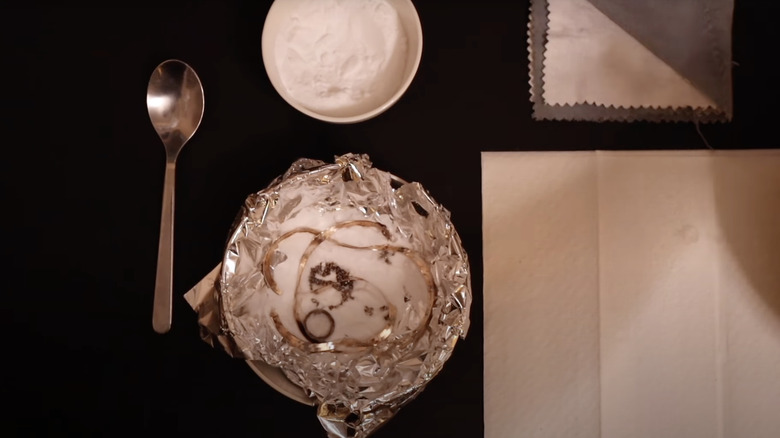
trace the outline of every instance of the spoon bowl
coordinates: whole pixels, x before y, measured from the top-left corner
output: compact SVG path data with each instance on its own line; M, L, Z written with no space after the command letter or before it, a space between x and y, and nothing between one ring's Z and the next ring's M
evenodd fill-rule
M147 89L147 108L152 125L163 143L166 154L166 164L164 182L163 198L153 310L153 329L160 334L170 331L172 320L173 229L175 182L175 168L177 157L184 146L192 137L200 125L204 110L204 92L199 78L194 70L186 63L175 59L169 59L158 65L151 75Z

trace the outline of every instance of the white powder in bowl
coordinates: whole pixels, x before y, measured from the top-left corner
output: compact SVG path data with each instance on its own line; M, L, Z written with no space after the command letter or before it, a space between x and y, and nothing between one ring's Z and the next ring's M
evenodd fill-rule
M370 111L387 101L399 89L405 67L407 39L395 8L386 0L283 0L295 2L295 6L281 27L275 45L275 57L280 77L291 97L310 110L331 116L348 116Z

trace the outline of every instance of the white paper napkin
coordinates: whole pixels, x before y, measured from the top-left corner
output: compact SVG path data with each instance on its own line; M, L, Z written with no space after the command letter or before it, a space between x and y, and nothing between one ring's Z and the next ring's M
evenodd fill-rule
M776 438L780 429L780 177L780 150L738 151L482 153L483 208L485 381L485 437L490 438L518 437L695 438Z

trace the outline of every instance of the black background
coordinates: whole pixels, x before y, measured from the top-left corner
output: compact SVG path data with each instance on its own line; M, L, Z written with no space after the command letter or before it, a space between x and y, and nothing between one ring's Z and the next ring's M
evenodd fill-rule
M528 94L527 1L415 1L425 34L421 67L409 90L395 106L375 119L352 125L332 125L305 116L286 104L271 86L262 64L260 38L270 0L260 1L158 2L149 6L130 2L104 6L7 4L0 9L2 70L2 177L5 283L2 303L5 344L3 390L7 402L2 429L18 435L145 436L161 433L185 436L234 435L279 437L324 436L313 409L290 400L265 385L244 363L208 346L199 338L196 317L182 296L219 262L229 227L246 195L262 188L300 156L326 160L347 152L368 154L376 167L422 183L450 212L471 260L474 298L471 333L426 390L383 428L375 436L482 437L482 283L480 151L630 149L700 149L706 147L694 124L533 122ZM155 65L168 58L184 59L198 71L206 93L205 116L199 130L178 158L173 329L164 336L152 332L151 316L164 164L164 149L150 123L145 105L146 84ZM778 8L776 1L736 1L734 21L734 118L731 123L700 126L703 136L716 149L776 147Z

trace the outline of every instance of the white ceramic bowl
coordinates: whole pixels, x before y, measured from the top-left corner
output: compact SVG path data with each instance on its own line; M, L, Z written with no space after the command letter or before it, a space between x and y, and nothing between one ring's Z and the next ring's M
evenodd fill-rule
M293 12L297 4L296 0L275 0L267 14L262 33L262 56L266 71L271 83L284 100L300 112L317 119L333 123L353 123L363 121L374 117L384 112L399 100L408 88L417 72L422 57L423 37L419 16L411 0L386 0L396 11L402 28L406 37L406 57L405 64L401 70L402 76L398 82L398 87L389 97L368 108L362 108L330 110L317 110L307 106L293 97L285 85L276 61L276 50L277 38Z

